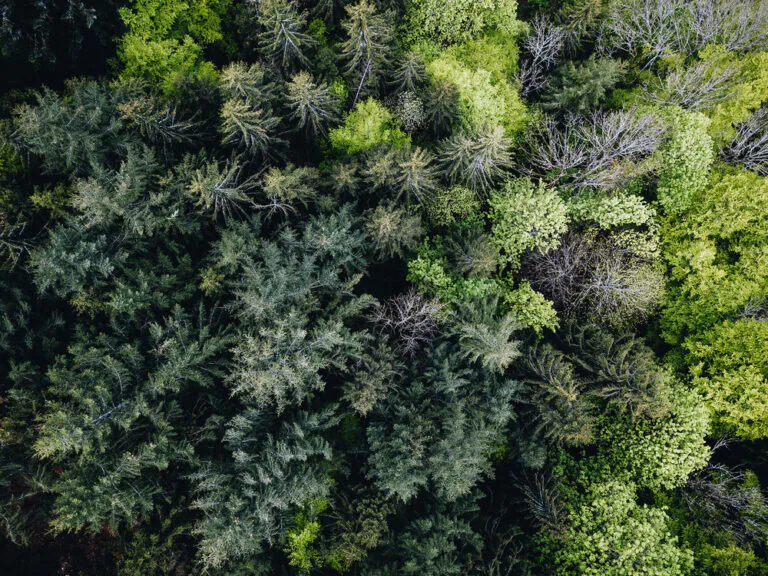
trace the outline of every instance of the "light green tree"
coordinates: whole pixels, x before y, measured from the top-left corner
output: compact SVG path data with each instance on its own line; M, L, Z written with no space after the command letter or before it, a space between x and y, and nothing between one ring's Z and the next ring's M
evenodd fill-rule
M566 575L579 574L585 576L683 576L691 573L693 566L693 554L690 550L678 548L676 539L667 527L668 517L664 510L636 504L635 484L620 480L608 480L590 486L583 502L572 510L562 547L555 556L558 574Z
M765 392L768 381L768 322L759 317L746 317L735 320L727 320L700 333L686 342L684 347L689 351L686 360L691 367L693 382L707 402L712 413L716 430L722 434L733 434L749 440L754 440L768 436L768 403Z
M668 114L671 131L671 139L661 150L662 163L657 190L659 202L667 213L677 214L686 210L695 196L706 186L709 170L714 160L714 143L707 131L711 121L703 114L698 112L689 112L672 108Z
M186 74L209 80L215 79L216 71L212 64L203 60L203 48L222 39L221 22L231 5L231 0L208 0L192 3L181 0L134 0L131 7L119 8L121 18L128 27L127 33L119 40L118 55L124 65L123 76L137 77L160 83L166 93L172 92L180 79Z
M406 5L407 14L406 21L406 35L411 41L424 40L431 40L440 44L451 44L472 39L487 30L496 29L508 34L514 35L522 31L524 25L516 19L517 9L517 0L450 0L443 2L435 0L409 0Z
M602 441L609 455L612 470L626 470L639 486L654 489L670 489L684 485L690 473L704 467L709 460L711 452L704 439L710 432L709 412L701 397L696 392L678 388L672 392L672 403L669 415L658 418L643 418L632 421L626 418L618 418L610 421L602 435Z
M518 266L520 256L527 251L537 249L545 252L559 246L560 236L567 230L568 220L567 206L558 193L556 189L548 187L540 181L536 184L526 177L508 181L501 189L492 192L489 200L493 239L503 254L505 261L514 268Z

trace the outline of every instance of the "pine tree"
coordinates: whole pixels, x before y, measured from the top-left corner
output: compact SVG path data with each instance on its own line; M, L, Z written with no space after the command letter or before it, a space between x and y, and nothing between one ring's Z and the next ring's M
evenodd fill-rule
M398 162L399 174L397 178L397 192L396 201L403 199L407 204L414 200L420 203L424 203L429 195L436 187L436 173L432 163L432 156L417 146L412 150L404 152L402 159Z
M577 376L573 364L569 362L562 352L554 349L551 345L535 346L529 353L527 364L529 375L528 381L534 386L531 397L538 413L537 433L556 444L575 446L590 444L593 440L595 421L595 408L592 403L584 382Z
M457 90L450 82L438 81L432 86L427 99L427 117L430 123L431 129L436 136L441 137L450 134L454 126L458 124L460 119L459 102L459 96Z
M265 0L259 4L259 21L264 30L260 37L260 46L263 53L284 68L293 68L299 65L307 65L309 61L305 53L314 46L314 38L301 31L305 28L306 18L303 14L297 13L294 4L289 0Z
M365 297L345 299L325 308L324 317L309 316L312 308L339 291L346 293L357 281L362 265L361 251L365 241L347 210L336 215L310 220L298 237L294 230L286 230L275 243L264 243L259 260L254 261L245 271L244 288L239 292L238 313L256 329L241 335L235 348L235 368L229 380L233 393L260 406L275 406L279 414L289 406L302 404L324 387L327 374L333 372L346 373L350 368L350 360L359 356L369 336L365 331L352 330L345 324L363 310L367 301Z
M282 141L277 135L276 130L280 123L281 119L274 116L269 109L255 106L248 100L238 100L232 99L225 102L221 111L221 122L220 129L223 143L242 148L250 154L256 156L269 157L275 153L274 147Z
M195 489L196 500L193 505L203 515L194 530L200 539L200 558L205 569L225 569L235 563L247 565L283 536L292 511L328 494L331 486L326 470L333 456L331 445L323 438L323 432L339 422L332 409L310 412L300 412L289 418L286 414L279 424L268 410L245 409L229 421L224 439L228 452L227 459L222 463L207 463L191 476Z
M483 128L473 133L461 132L445 140L441 144L439 162L449 180L453 183L462 183L474 190L487 191L510 169L512 164L509 149L512 143L504 134L503 130L500 126L493 128Z
M176 108L169 103L146 97L139 97L118 106L122 119L133 125L140 135L153 143L161 143L166 150L175 145L190 144L194 142L198 135L198 128L193 121L182 119Z
M391 32L384 16L379 14L374 4L366 0L361 0L356 4L346 6L347 18L341 23L347 37L342 46L342 58L346 62L345 70L350 79L351 85L355 95L354 101L358 100L359 96L377 85L390 58L390 52Z
M414 364L406 380L407 386L398 386L377 410L377 414L386 414L388 419L370 424L367 433L371 450L369 475L382 491L405 502L411 501L421 489L430 486L444 500L451 501L469 493L479 479L490 472L487 454L513 416L511 402L517 392L517 384L482 371L474 371L461 365L461 351L444 342L435 348L423 367Z
M223 98L246 100L263 105L268 105L277 97L278 91L275 83L268 80L269 74L260 63L248 64L241 62L234 62L224 67L219 78L219 89Z
M287 85L288 99L288 104L292 111L289 119L295 120L297 129L305 129L315 136L321 136L326 134L328 127L338 121L338 103L325 83L317 84L307 72L300 72L294 76Z
M606 97L608 93L619 81L623 74L623 69L620 61L607 58L591 58L585 62L577 65L571 60L556 70L542 97L542 108L549 112L562 110L571 113L581 113L597 108Z
M244 215L247 207L254 205L250 195L255 185L252 178L242 176L243 168L236 160L231 161L227 160L222 167L217 161L208 162L203 166L196 170L188 186L188 193L197 200L197 204L213 212L214 218L220 214L226 219L230 219L236 214Z
M193 447L177 433L184 425L185 415L174 396L183 388L210 386L222 377L222 355L228 343L227 337L212 332L206 325L193 325L179 307L171 316L148 327L150 348L146 350L135 342L121 341L115 336L102 335L86 340L83 334L67 353L58 357L48 376L50 383L38 437L34 445L35 454L62 469L51 488L55 494L53 528L58 531L86 529L95 532L107 527L113 531L148 518L164 496L171 491L171 469L192 465Z
M17 108L15 122L23 143L30 151L42 158L42 165L45 171L54 174L60 174L71 170L77 174L86 174L92 162L102 163L107 152L112 149L123 126L112 99L120 93L112 93L105 87L93 81L70 84L70 96L66 99L47 89L37 96L37 106L26 104Z
M397 92L415 91L426 81L426 72L423 59L419 54L410 51L403 54L398 60L398 64L392 76L391 83Z
M500 316L496 314L498 303L496 298L489 298L484 301L478 301L459 305L454 315L455 330L459 337L459 342L465 356L473 362L479 362L486 369L492 372L503 374L505 370L521 353L519 349L520 342L511 339L514 333L523 328L511 313Z

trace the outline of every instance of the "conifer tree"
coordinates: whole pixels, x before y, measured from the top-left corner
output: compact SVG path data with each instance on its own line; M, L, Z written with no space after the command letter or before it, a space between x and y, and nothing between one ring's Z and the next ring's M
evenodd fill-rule
M439 161L448 179L453 183L462 183L474 190L486 192L511 168L512 163L509 151L512 142L504 135L502 127L498 126L493 128L482 128L473 133L461 132L441 142Z
M259 21L264 30L260 38L260 45L263 53L283 68L293 68L299 65L306 65L309 61L305 53L314 46L314 39L303 31L306 20L305 16L297 12L293 3L289 0L264 0L258 5Z
M301 72L293 76L287 87L288 106L292 109L292 113L288 118L295 121L297 129L305 129L315 136L322 136L327 132L328 126L334 124L338 119L338 103L325 83L317 84L307 72Z
M368 90L372 89L378 84L384 71L384 66L390 61L390 53L391 31L384 15L378 13L375 5L367 0L360 0L357 4L345 6L347 17L341 24L347 36L341 47L346 73L350 79L351 90L355 101Z

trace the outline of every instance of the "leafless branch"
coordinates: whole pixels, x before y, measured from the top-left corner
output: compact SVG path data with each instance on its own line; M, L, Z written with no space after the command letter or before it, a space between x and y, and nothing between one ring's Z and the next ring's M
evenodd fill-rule
M437 298L427 298L411 290L376 306L373 311L373 321L383 330L395 336L401 353L408 356L413 356L434 338L438 332L437 315L443 307Z
M531 25L530 32L521 45L527 54L522 60L517 78L521 88L521 95L525 97L534 92L541 90L546 84L546 72L556 65L558 57L563 49L566 38L566 31L561 27L555 25L546 17L538 15Z
M698 110L707 109L729 98L736 80L737 72L736 68L730 65L716 70L707 62L700 62L682 69L675 69L662 78L658 76L646 86L640 97L645 101L653 104L664 105L677 105L690 110Z
M609 188L617 185L630 174L630 163L653 153L663 141L665 130L662 123L652 114L637 114L633 108L609 113L596 113L585 118L570 118L562 125L549 117L537 126L527 139L527 155L524 170L535 176L555 181L566 179L576 186L596 188Z
M748 120L738 125L736 135L730 143L721 153L724 159L736 163L741 163L746 167L764 176L768 175L768 109L763 108L754 113Z

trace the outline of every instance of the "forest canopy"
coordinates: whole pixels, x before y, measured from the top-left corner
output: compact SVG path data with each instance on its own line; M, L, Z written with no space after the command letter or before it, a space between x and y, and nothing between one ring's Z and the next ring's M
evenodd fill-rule
M5 0L0 0L0 550L4 574L466 576L758 576L768 574L768 201L768 0Z

